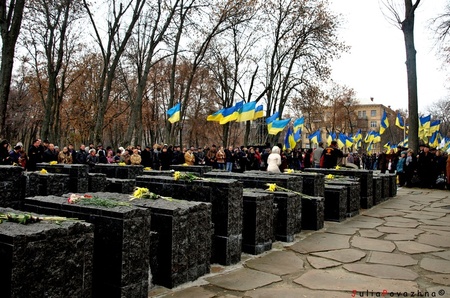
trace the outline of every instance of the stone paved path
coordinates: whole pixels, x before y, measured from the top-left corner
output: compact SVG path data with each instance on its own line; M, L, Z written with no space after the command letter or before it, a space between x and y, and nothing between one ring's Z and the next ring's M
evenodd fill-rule
M450 191L438 190L406 189L398 189L397 197L391 199L341 223L327 222L321 231L304 231L298 235L294 243L275 242L271 251L259 256L243 255L241 263L228 267L213 265L211 269L212 273L196 281L171 290L161 287L153 288L149 293L149 297L193 297L198 298L221 297L227 298L240 297L252 297L256 298L271 297L338 297L422 297L450 297Z

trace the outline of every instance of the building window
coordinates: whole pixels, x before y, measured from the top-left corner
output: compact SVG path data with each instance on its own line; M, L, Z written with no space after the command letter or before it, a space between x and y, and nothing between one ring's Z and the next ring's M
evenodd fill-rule
M377 121L371 121L370 124L371 129L372 128L376 128L377 126Z
M362 111L358 111L358 118L361 118L362 116Z
M366 114L366 111L362 111L362 116L364 117L368 116Z
M376 117L376 110L371 110L371 117Z

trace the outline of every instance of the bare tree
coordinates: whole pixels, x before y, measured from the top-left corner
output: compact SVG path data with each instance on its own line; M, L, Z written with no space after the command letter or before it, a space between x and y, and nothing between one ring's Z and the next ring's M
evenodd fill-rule
M441 120L440 129L440 131L445 132L446 136L450 136L450 115L448 112L450 109L450 100L441 100L439 101L434 103L429 107L428 112L429 114L433 115L434 119L438 119Z
M10 0L8 5L6 0L0 0L0 27L2 42L2 52L0 68L0 135L5 135L5 125L8 100L10 91L16 43L18 39L24 11L25 0Z
M30 63L36 75L39 91L44 109L44 115L41 132L41 136L52 140L52 142L59 143L60 139L60 108L66 91L71 82L68 73L71 62L72 56L79 47L77 42L78 34L73 31L77 21L81 16L81 7L80 3L67 0L56 2L41 0L35 0L27 9L27 19L24 23L24 33L22 37L23 42L28 51L30 58ZM76 78L71 77L72 81Z
M144 16L140 21L137 27L137 31L131 40L131 44L134 52L131 55L137 70L138 82L136 93L136 97L133 102L129 124L125 137L124 144L130 144L134 134L136 144L140 144L142 136L142 104L151 67L155 64L155 57L158 45L162 42L165 34L171 23L181 0L177 0L172 3L169 1L158 1L155 6L151 6L144 12Z
M132 0L124 4L122 1L110 0L105 4L110 10L107 18L107 35L105 39L101 33L101 21L95 14L86 0L83 0L83 4L88 13L95 35L96 41L100 49L103 60L103 68L97 92L97 97L96 112L97 116L93 136L94 142L101 142L103 138L104 121L107 107L111 92L111 90L116 74L116 70L125 51L125 48L133 32L135 26L140 17L145 4L147 0Z
M330 74L329 61L338 56L341 51L347 48L337 39L336 32L339 20L327 10L326 1L292 0L273 0L265 2L264 7L266 22L267 33L270 38L266 48L265 80L264 84L267 91L267 110L269 115L278 110L281 115L290 98L298 97L302 89L306 87L310 81L322 81L328 79Z
M410 148L417 152L419 143L418 130L418 103L417 80L416 57L416 52L414 40L414 31L415 11L422 0L404 0L404 5L403 7L396 5L393 0L385 0L384 4L390 14L388 17L403 31L406 54L407 82L408 92L409 125L408 142ZM401 16L401 11L404 11L404 17Z

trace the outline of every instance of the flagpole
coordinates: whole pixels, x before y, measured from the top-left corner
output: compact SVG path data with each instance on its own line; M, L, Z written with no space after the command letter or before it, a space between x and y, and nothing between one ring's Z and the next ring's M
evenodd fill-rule
M404 129L403 127L404 133L404 135L403 133L404 137L403 142L405 141L406 137L406 117L405 115L403 123L404 125ZM405 145L404 142L403 145Z

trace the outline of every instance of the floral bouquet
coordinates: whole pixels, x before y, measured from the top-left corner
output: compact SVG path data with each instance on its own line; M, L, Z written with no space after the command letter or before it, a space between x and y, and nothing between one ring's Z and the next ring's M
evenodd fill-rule
M144 188L136 187L134 192L133 193L130 197L130 201L137 199L154 199L152 200L159 199L164 199L169 201L173 201L174 199L170 197L167 197L161 196L152 192L150 192L148 188Z
M92 196L87 194L81 195L75 194L71 194L68 199L68 203L71 204L89 205L94 206L110 208L121 206L126 206L130 208L131 204L126 202L122 202L112 199L105 199Z
M182 180L186 180L189 182L191 182L195 180L205 180L191 173L182 173L178 171L175 171L173 175L175 181Z

